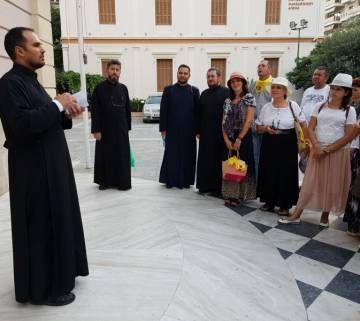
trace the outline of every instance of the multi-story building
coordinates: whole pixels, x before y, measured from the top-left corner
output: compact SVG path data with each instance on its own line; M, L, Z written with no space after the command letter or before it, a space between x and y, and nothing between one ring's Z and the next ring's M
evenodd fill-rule
M360 0L326 0L325 5L325 18L324 33L327 35L338 28L342 24L346 21L356 16L360 15Z
M50 1L40 0L0 0L0 77L11 68L12 62L7 55L3 46L4 41L4 37L8 30L16 26L24 26L33 28L40 38L46 51L46 65L38 73L38 79L48 91L51 96L55 96L55 74L53 64L52 31L51 26ZM2 147L4 142L4 134L0 123L0 195L8 189L7 178L7 155L6 150Z
M103 73L106 63L109 59L116 58L122 62L122 81L127 84L132 97L144 98L150 93L162 90L164 86L176 80L177 66L182 63L190 65L192 72L191 83L202 89L206 87L205 72L212 65L216 66L223 72L223 82L233 70L240 70L250 79L256 79L256 67L259 60L266 58L270 60L274 75L284 75L294 67L297 50L297 32L290 30L289 25L291 21L299 22L302 18L308 20L308 28L302 31L300 42L300 56L309 54L318 39L323 36L324 16L324 0L311 1L305 0L150 0L87 0L82 2L83 29L85 42L85 53L87 57L86 73ZM77 41L77 20L74 0L60 0L64 70L79 70L79 60Z

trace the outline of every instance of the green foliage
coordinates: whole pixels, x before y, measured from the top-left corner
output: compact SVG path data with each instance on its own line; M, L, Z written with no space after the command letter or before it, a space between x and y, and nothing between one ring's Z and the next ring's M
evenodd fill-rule
M350 21L322 41L317 44L309 56L301 58L297 66L292 71L287 74L288 79L298 88L306 88L312 85L311 81L313 70L318 66L322 65L328 68L330 75L330 80L340 72L350 74L354 77L360 76L360 18L357 18Z
M67 92L74 93L79 91L81 87L80 78L80 74L76 72L72 71L66 72L56 72L56 88L58 93L62 93ZM97 74L86 74L86 82L88 98L90 98L94 89L96 85L105 80L105 77Z
M54 65L56 70L59 71L63 71L63 58L62 54L61 35L61 27L60 16L60 12L59 8L53 7L51 9L51 17L52 31L53 39L54 61Z
M145 101L141 99L135 98L134 98L130 100L130 107L132 112L142 112Z

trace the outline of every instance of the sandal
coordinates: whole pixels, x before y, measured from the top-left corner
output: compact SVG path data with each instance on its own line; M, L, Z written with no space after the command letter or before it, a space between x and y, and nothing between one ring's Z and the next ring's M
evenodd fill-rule
M264 205L259 208L259 210L267 212L274 212L274 210L275 206L272 206L265 203Z
M240 202L239 200L234 200L236 199L230 201L230 203L231 206L237 206L241 203Z

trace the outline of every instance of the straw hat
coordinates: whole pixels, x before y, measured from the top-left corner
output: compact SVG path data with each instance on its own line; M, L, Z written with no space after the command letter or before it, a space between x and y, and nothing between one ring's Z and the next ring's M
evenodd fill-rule
M283 77L275 77L277 78L273 78L272 83L272 85L281 85L285 87L287 91L287 96L291 96L292 93L289 87L289 83L287 79Z
M338 73L330 85L331 86L336 86L350 88L350 90L353 86L352 85L353 79L351 75L343 73Z
M233 79L241 79L245 81L245 84L247 84L247 81L244 75L243 75L239 72L235 72L231 73L229 80L227 82L227 86L230 87L231 81Z

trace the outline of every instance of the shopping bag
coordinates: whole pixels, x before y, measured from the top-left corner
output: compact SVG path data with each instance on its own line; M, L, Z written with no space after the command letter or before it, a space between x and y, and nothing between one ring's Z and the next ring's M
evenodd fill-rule
M130 163L131 167L135 167L135 160L133 152L131 148L131 145L130 147Z
M234 157L229 157L228 160L222 162L223 179L227 181L240 182L244 181L246 179L247 171L247 166L245 162L239 159L239 156L232 156Z

